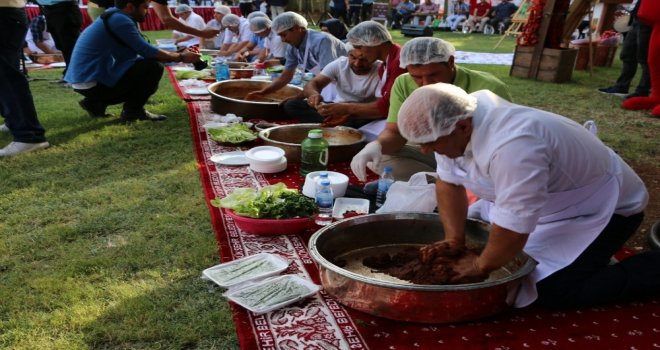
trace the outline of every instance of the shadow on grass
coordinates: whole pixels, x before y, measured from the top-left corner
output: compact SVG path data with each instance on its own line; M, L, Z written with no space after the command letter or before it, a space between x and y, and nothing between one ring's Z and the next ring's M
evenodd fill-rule
M220 294L220 290L212 286L210 282L194 277L188 277L183 279L172 281L165 287L149 291L134 297L124 299L103 311L102 315L81 330L85 341L92 349L206 349L229 350L240 349L228 304Z

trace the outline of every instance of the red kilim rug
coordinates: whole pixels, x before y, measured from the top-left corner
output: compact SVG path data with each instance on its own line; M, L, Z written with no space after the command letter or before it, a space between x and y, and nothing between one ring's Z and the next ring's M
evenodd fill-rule
M659 298L632 303L625 303L604 307L564 311L550 311L536 308L512 309L491 319L467 323L448 325L427 325L392 321L371 316L345 307L322 291L316 295L289 307L262 315L255 315L236 305L232 305L233 316L242 349L307 349L321 350L346 349L552 349L660 349L660 302ZM229 167L216 167L209 159L213 154L236 150L236 147L221 146L208 139L205 129L201 127L210 111L208 102L190 102L189 109L195 150L207 202L214 198L223 196L240 187L257 187L282 181L291 187L300 186L302 179L293 165L281 174L267 175L251 171L247 166ZM312 232L299 235L257 236L241 232L231 219L216 208L209 205L210 212L222 262L261 252L276 253L292 263L285 273L295 274L319 284L318 270L307 249L307 241ZM348 164L340 164L333 169L349 174ZM245 150L254 145L239 148Z

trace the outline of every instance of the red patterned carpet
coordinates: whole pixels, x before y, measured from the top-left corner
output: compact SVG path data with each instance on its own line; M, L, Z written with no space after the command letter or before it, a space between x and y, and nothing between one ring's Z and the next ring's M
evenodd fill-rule
M660 349L660 298L605 307L556 312L536 308L514 309L487 320L453 325L428 325L389 321L346 308L321 290L319 294L286 308L262 315L255 315L232 303L233 315L242 349L419 349L639 349ZM292 163L282 174L267 175L251 171L247 166L217 167L209 159L213 154L241 149L246 150L254 145L239 148L222 146L208 139L203 125L209 113L209 101L189 102L190 121L198 165L207 201L222 196L239 187L257 187L282 181L290 187L299 187L303 180ZM216 208L209 205L222 263L260 252L279 254L290 262L287 272L319 283L317 267L308 254L307 241L312 232L296 235L285 234L266 237L247 234L239 230L231 219ZM347 164L337 164L330 170L338 170L350 174ZM357 180L351 176L351 184Z

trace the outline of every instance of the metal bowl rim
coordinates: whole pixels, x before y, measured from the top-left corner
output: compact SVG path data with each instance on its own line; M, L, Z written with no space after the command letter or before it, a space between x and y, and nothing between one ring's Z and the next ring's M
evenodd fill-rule
M218 81L209 85L207 88L210 94L218 98L224 99L229 101L241 103L247 103L261 105L270 106L274 106L272 105L278 106L280 102L270 102L248 101L236 99L215 93L212 89L220 85L229 83L233 82L242 81L259 82L261 81L250 79L232 79L230 80ZM302 88L291 84L287 84L286 86L293 88L302 92Z
M276 129L282 128L299 127L311 127L324 128L318 123L301 123L299 124L290 124L280 125L261 130L258 134L258 137L266 141L277 143L288 146L299 147L302 145L298 143L292 143L275 140L269 138L264 135ZM356 145L366 141L366 136L361 132L357 129L351 127L343 126L336 126L331 129L346 130L351 130L361 135L361 139L355 142L339 145L330 145L330 147L342 147Z
M396 212L398 213L376 214L372 214L345 219L324 227L315 232L311 237L309 241L309 250L312 257L321 267L332 271L342 276L361 282L381 287L415 291L432 292L449 292L466 291L478 289L483 289L503 285L523 277L528 274L534 269L536 264L531 257L514 273L498 280L456 285L410 285L384 281L371 278L346 270L332 263L324 257L318 252L316 243L320 236L334 227L345 222L355 220L363 220L367 217L377 216L392 217L394 216L408 218L414 218L420 215L427 216L432 215L437 218L437 214L433 214L422 212ZM468 219L468 221L483 223L483 221Z

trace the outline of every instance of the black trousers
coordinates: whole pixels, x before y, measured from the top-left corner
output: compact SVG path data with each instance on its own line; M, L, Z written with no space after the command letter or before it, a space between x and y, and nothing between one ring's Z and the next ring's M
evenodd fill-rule
M57 48L61 50L66 64L69 65L72 53L76 42L80 34L80 29L82 25L82 16L77 1L68 1L49 6L43 6L43 12L45 16L48 30L51 34ZM65 68L64 73L67 73Z
M121 78L115 86L111 87L101 84L97 84L94 88L80 90L76 89L75 91L83 95L95 106L107 106L122 103L124 103L123 109L124 113L131 115L142 112L149 97L153 95L157 90L164 70L163 64L153 59L138 60Z
M371 4L363 4L361 8L360 19L360 21L364 21L371 20L372 16L373 7L373 3L369 3Z
M243 2L239 3L239 8L242 15L242 16L247 18L247 17L250 13L254 11L254 7L252 3L246 3Z
M561 308L599 305L660 294L660 251L651 251L635 255L613 265L609 265L611 256L616 253L637 229L643 220L644 214L640 213L629 217L614 214L608 224L596 239L574 262L537 283L538 297L536 303L543 306L553 308Z
M0 7L0 113L13 136L15 142L38 143L45 141L45 131L38 119L32 96L27 79L19 67L19 61L24 40L27 30L27 17L23 8L16 8Z
M641 75L640 80L636 89L636 93L644 95L648 95L651 89L651 85L648 65L647 61L648 55L648 48L652 27L646 25L636 20L634 20L631 28L627 34L622 45L620 56L623 64L620 75L615 83L615 87L627 91L637 71L638 63L641 68Z

